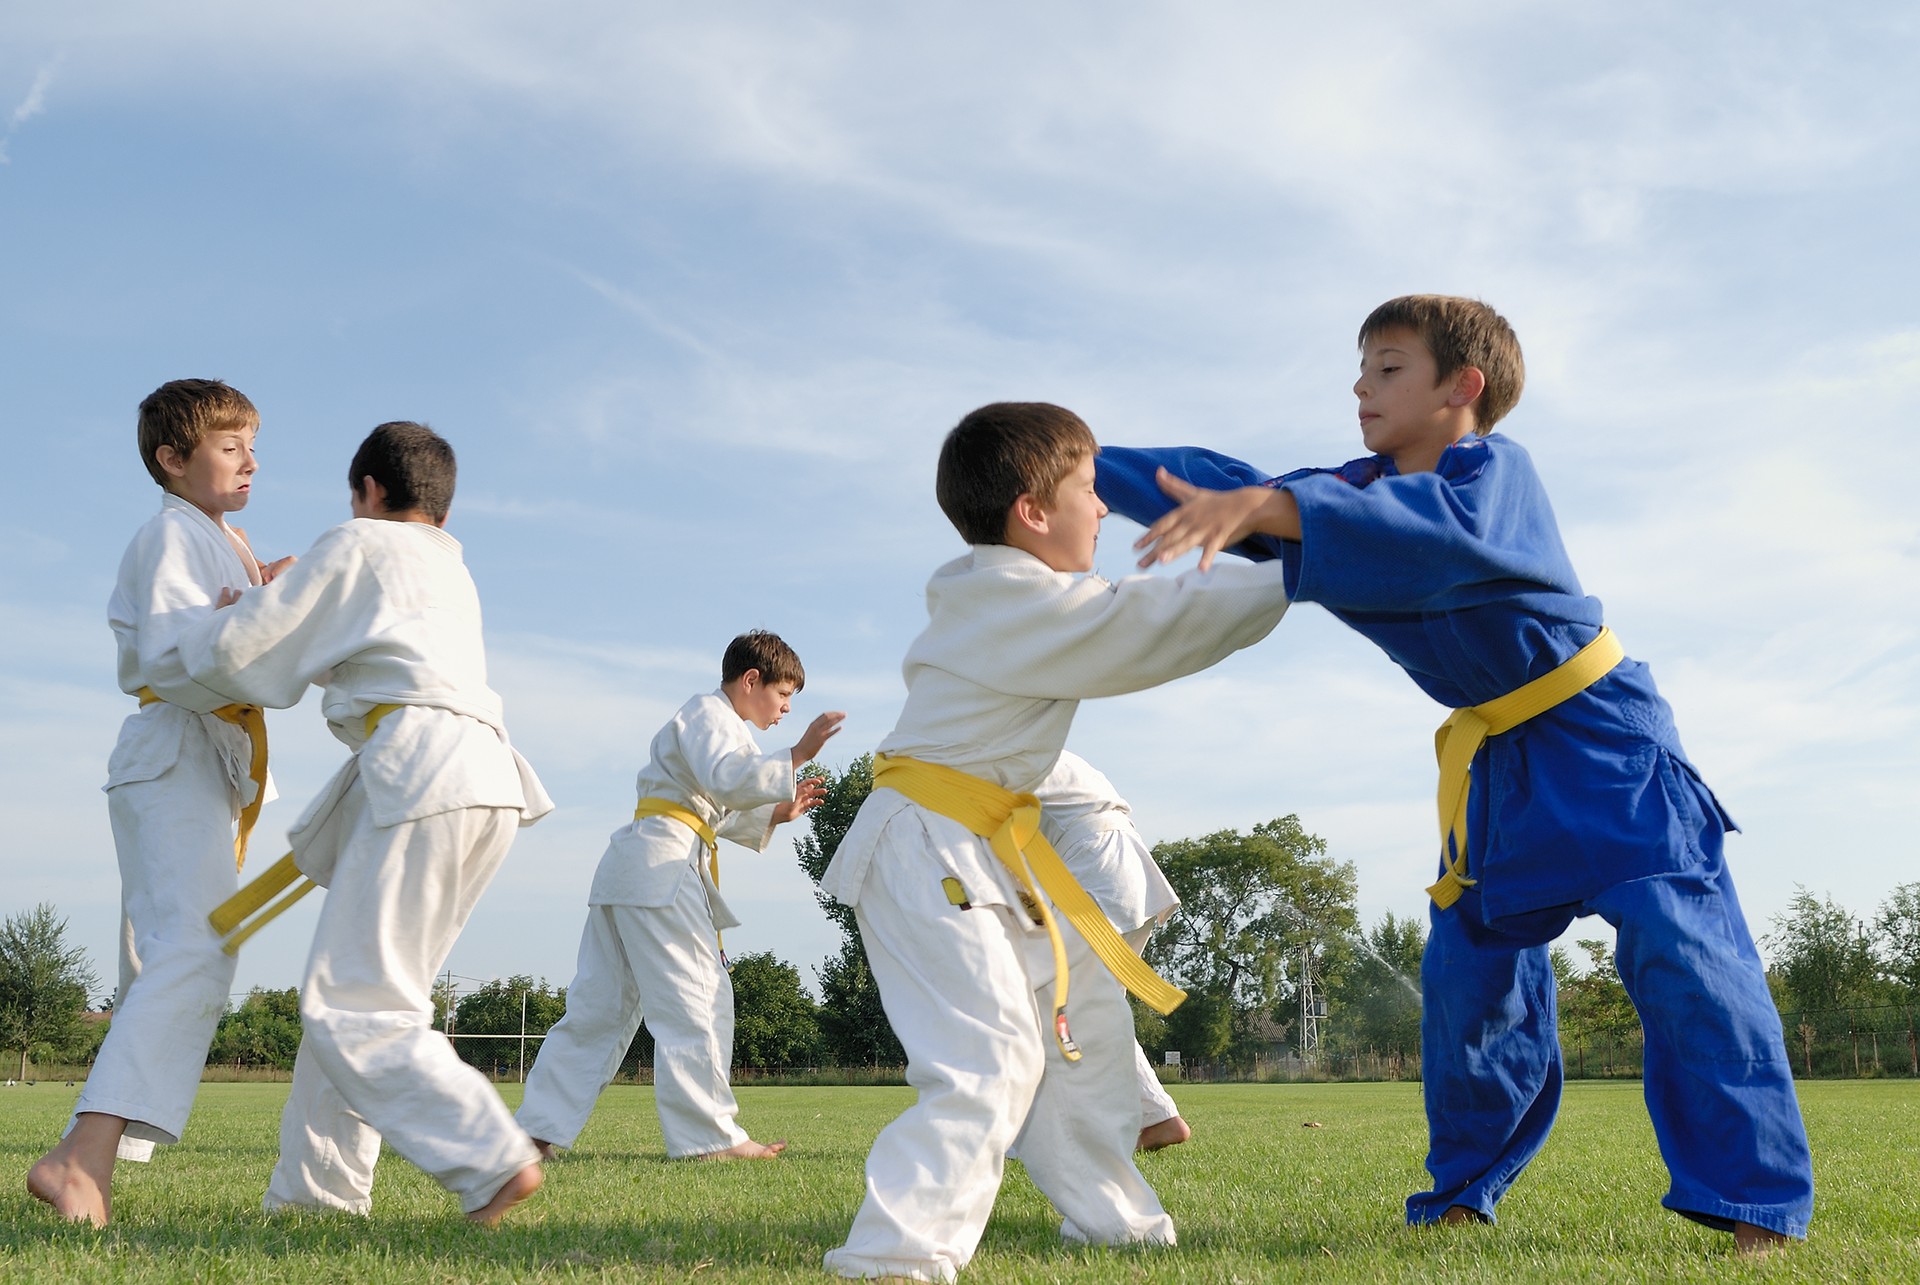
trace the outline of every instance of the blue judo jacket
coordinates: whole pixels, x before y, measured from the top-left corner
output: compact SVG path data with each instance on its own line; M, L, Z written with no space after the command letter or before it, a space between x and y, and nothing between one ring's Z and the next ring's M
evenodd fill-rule
M1281 557L1291 599L1319 603L1381 648L1428 695L1449 708L1475 705L1502 696L1559 665L1598 635L1602 605L1580 589L1542 484L1522 446L1501 434L1466 438L1443 452L1434 472L1401 475L1387 456L1364 457L1333 469L1302 469L1276 478L1228 456L1198 448L1103 448L1096 460L1098 494L1111 510L1146 525L1174 507L1154 479L1158 467L1203 488L1273 485L1292 493L1302 514L1301 542L1256 536L1231 551L1254 559ZM1585 900L1621 882L1685 868L1703 859L1697 842L1703 826L1736 827L1684 755L1671 715L1645 664L1628 658L1588 690L1485 744L1474 759L1469 804L1469 876L1476 879L1488 921Z

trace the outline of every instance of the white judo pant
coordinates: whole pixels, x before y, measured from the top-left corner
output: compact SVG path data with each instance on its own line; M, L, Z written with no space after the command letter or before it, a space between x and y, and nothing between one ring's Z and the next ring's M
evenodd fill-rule
M1133 1049L1140 1107L1140 1128L1144 1128L1176 1117L1179 1113L1177 1106L1160 1081L1143 1048L1136 1041ZM1156 925L1151 922L1121 935L1137 955L1142 953Z
M979 905L965 911L949 902L941 884L945 869L931 852L882 842L854 910L888 1018L908 1055L907 1078L918 1100L880 1134L866 1162L866 1195L844 1244L826 1254L825 1265L841 1275L951 1281L976 1249L999 1189L1004 1157L1015 1144L1030 1177L1063 1216L1062 1236L1101 1243L1174 1243L1174 1225L1133 1162L1139 1122L1132 1016L1123 989L1069 925L1061 923L1073 980L1068 1013L1083 1060L1067 1064L1051 1032L1051 968L1032 964L1045 940L1007 907Z
M735 1019L732 983L721 961L719 944L701 879L690 876L681 880L674 902L662 907L590 906L563 1020L549 1031L530 1073L517 1119L530 1135L563 1147L572 1147L601 1093L614 1076L643 1018L655 1040L654 1067L655 1098L667 1153L676 1160L724 1151L749 1139L736 1120L738 1105L729 1083Z
M155 779L119 784L106 792L121 878L123 915L119 991L108 1032L75 1106L75 1114L94 1111L128 1120L119 1152L122 1159L146 1160L154 1143L176 1144L190 1114L215 1029L227 1005L236 963L207 922L208 913L237 890L234 849L236 802L224 762L195 719L185 731L176 763Z
M432 986L460 931L511 845L520 815L516 809L471 807L382 828L372 821L363 786L354 784L340 802L343 840L317 926L301 994L303 1037L281 1126L280 1153L264 1202L266 1210L303 1205L367 1213L381 1140L458 1196L466 1213L483 1207L508 1179L539 1157L489 1080L457 1057L450 1042L433 1027Z

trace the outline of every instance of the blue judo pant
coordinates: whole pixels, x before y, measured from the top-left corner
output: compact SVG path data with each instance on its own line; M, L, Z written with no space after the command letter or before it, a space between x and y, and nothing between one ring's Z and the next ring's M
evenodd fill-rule
M1722 1230L1741 1222L1804 1238L1814 1203L1811 1161L1776 1007L1723 861L1719 830L1701 836L1704 861L1684 870L1618 884L1590 900L1487 923L1478 888L1470 888L1451 908L1431 910L1432 929L1423 960L1423 1087L1430 1132L1429 1170L1434 1188L1407 1199L1408 1223L1426 1224L1458 1204L1491 1220L1495 1204L1544 1143L1559 1105L1563 1077L1549 945L1577 916L1596 914L1616 928L1618 972L1645 1028L1644 1092L1656 1137L1672 1180L1664 1206Z

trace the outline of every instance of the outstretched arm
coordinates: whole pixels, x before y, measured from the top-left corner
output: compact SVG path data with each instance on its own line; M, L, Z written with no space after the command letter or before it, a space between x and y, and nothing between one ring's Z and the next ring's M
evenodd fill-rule
M1138 566L1166 563L1195 547L1201 550L1199 569L1210 570L1215 554L1255 534L1299 541L1302 535L1298 505L1287 491L1260 485L1217 491L1194 486L1160 468L1155 477L1161 489L1179 505L1152 523L1133 548L1144 551Z

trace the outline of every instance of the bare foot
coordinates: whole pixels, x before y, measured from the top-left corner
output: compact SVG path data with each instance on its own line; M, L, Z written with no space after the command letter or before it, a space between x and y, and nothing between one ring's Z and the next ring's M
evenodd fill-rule
M1465 1206L1453 1205L1447 1208L1435 1222L1440 1225L1450 1226L1463 1225L1478 1225L1488 1221L1478 1211Z
M1764 1257L1791 1244L1792 1238L1782 1233L1745 1222L1736 1222L1733 1230L1737 1254L1746 1257Z
M552 1143L546 1140L538 1138L531 1138L533 1143L543 1162L552 1162L558 1157L558 1148Z
M763 1144L750 1139L727 1149L703 1154L694 1158L702 1160L726 1160L745 1159L766 1160L775 1158L785 1150L788 1144L785 1140L778 1140L770 1144Z
M1181 1116L1175 1116L1142 1128L1139 1133L1135 1150L1153 1151L1181 1144L1191 1137L1191 1129Z
M489 1227L495 1227L509 1211L527 1198L543 1184L544 1176L538 1163L526 1166L510 1177L486 1205L467 1214L469 1222Z
M110 1220L111 1186L117 1144L127 1122L119 1117L90 1112L79 1114L74 1127L56 1146L31 1167L26 1182L30 1194L50 1206L65 1219L104 1228Z

